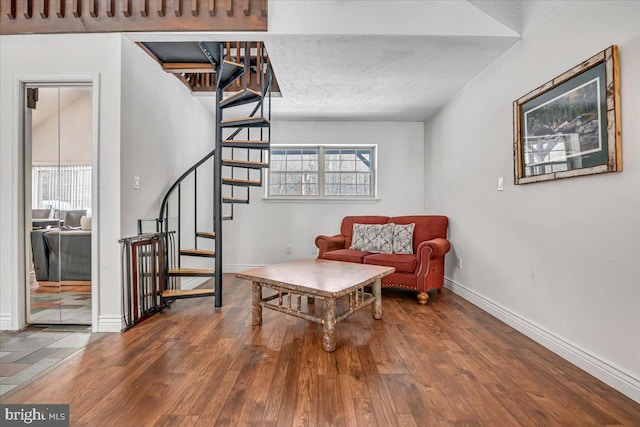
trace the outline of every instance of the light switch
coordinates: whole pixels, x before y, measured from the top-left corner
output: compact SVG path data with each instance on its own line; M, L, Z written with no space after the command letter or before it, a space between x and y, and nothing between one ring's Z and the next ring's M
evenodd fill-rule
M138 176L134 176L134 178L133 189L138 190L140 189L140 177Z
M503 177L499 177L497 181L497 190L499 191L503 191L504 189L504 181Z

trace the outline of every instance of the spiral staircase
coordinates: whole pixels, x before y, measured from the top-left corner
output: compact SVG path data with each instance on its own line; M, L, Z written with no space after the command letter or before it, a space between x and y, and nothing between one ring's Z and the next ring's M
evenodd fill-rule
M162 64L165 71L171 72L194 91L215 90L215 144L211 151L183 173L172 185L163 198L155 228L165 236L164 288L161 295L163 306L177 299L204 297L215 297L215 307L222 306L222 221L232 220L234 205L250 203L250 188L263 186L264 170L269 167L268 156L270 141L270 113L271 95L274 77L265 46L260 42L209 42L177 43L145 43L142 47ZM213 277L214 289L181 289L181 278ZM207 259L208 268L192 267L196 260ZM170 57L177 53L181 56L181 66ZM201 218L200 211L211 211L207 218ZM211 204L204 209L202 204Z

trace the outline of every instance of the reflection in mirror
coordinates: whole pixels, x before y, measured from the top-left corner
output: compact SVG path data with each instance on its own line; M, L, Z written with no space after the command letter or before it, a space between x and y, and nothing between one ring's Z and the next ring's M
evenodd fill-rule
M28 302L28 323L49 324L91 324L91 194L93 122L92 87L86 85L64 86L47 85L25 90L27 98L25 113L25 153L31 153L25 167L25 200L28 200L26 217L30 217L29 241L31 250ZM37 89L37 96L30 90Z

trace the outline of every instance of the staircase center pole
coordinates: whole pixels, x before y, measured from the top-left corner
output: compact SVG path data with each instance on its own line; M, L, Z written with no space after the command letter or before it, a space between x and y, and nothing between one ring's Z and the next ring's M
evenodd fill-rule
M223 99L223 90L218 83L216 90L216 134L214 164L213 197L215 244L215 266L214 270L215 274L214 278L215 292L215 307L222 307L222 226L223 222L222 205L222 129L221 125L222 117L222 109L219 102ZM216 76L220 76L222 65L222 59L217 66L217 71ZM221 51L219 58L223 58Z

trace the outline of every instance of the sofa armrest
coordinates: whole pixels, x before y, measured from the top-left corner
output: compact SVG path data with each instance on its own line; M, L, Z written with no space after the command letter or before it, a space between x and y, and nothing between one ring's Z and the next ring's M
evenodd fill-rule
M319 248L318 258L322 258L325 252L340 249L344 249L346 241L345 237L341 235L329 236L320 235L316 237L315 241L315 245Z
M422 258L426 255L432 258L434 258L445 255L450 249L450 244L448 240L443 238L434 238L434 239L426 241L420 243L417 249L417 255L419 264L423 261Z
M450 244L448 240L443 238L436 238L431 240L422 242L419 245L416 252L417 260L416 284L419 292L426 292L431 288L438 288L442 287L443 269L444 264L442 257L450 250ZM427 280L432 267L434 270L431 280ZM434 280L440 282L438 287L433 284ZM440 262L434 261L438 258L442 259ZM435 276L442 276L438 281Z

